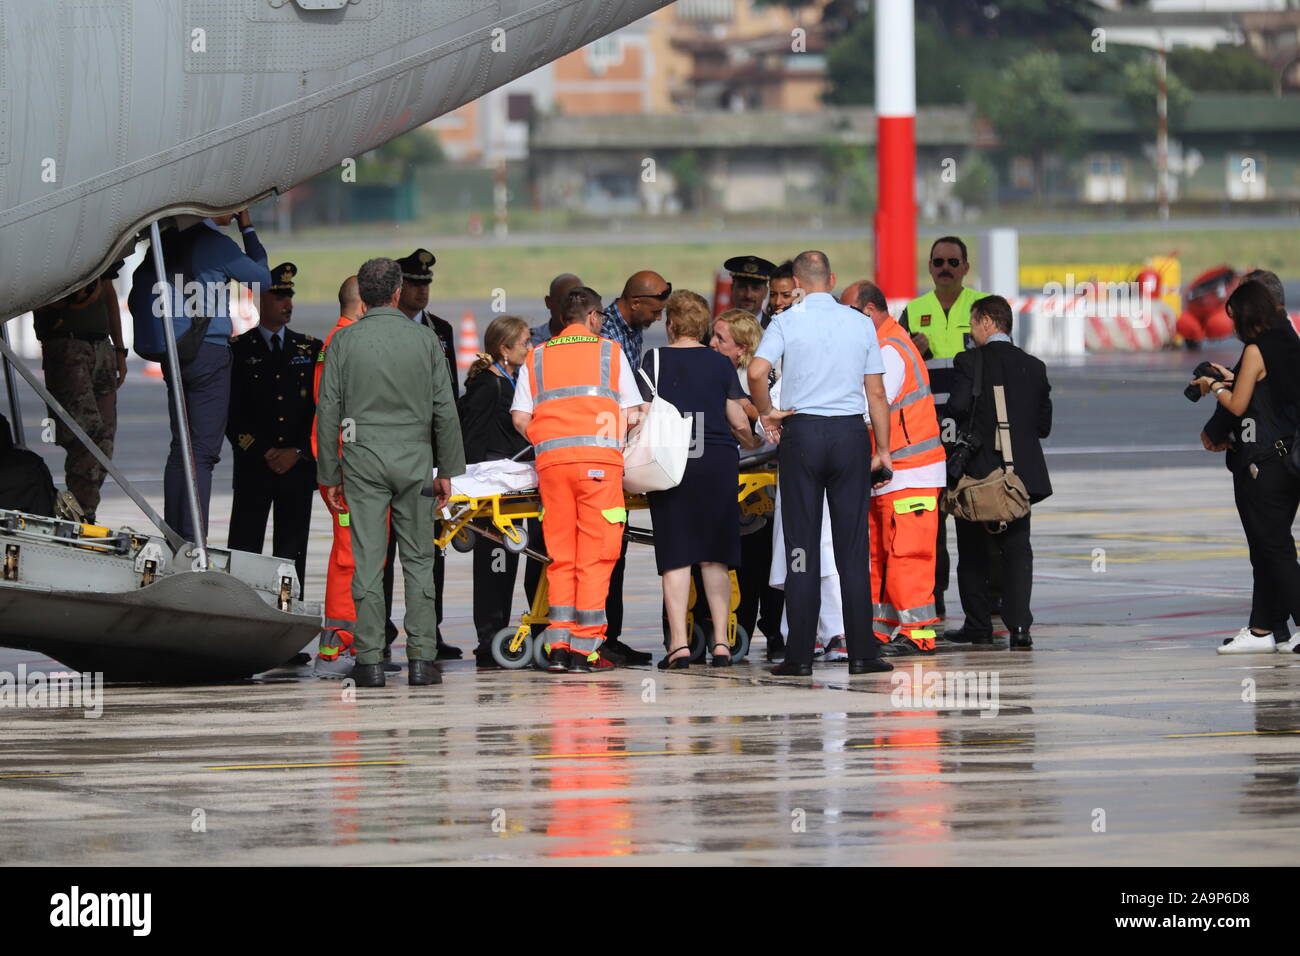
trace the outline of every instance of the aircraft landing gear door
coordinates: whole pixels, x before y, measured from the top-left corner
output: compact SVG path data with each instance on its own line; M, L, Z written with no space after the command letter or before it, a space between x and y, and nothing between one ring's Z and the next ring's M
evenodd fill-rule
M183 389L179 387L181 382L178 353L172 313L175 296L165 268L159 227L156 220L150 225L151 249L156 274L164 286L164 293L157 298L161 304L167 354L166 358L172 381L177 387L169 389L177 421L186 486L188 509L195 534L197 551L193 566L194 570L208 570L209 564L206 537L198 495L196 469L190 435L188 417Z

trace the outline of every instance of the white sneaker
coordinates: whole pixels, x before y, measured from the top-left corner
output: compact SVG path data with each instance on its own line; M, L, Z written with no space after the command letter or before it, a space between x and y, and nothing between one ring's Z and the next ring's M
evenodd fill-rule
M848 660L848 656L843 636L836 636L829 641L826 646L824 655L822 659L827 662L844 661Z
M1249 627L1243 627L1235 637L1225 641L1217 649L1218 654L1275 653L1275 642L1272 635L1256 635L1251 632Z
M1288 641L1275 644L1276 653L1300 653L1300 631L1295 634Z

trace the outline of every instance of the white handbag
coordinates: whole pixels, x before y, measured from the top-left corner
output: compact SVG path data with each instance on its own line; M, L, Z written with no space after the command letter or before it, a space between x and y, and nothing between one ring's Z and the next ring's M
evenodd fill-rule
M650 380L643 369L637 370L650 387L652 396L648 413L629 434L624 450L623 490L634 493L669 490L681 482L690 452L694 418L682 415L675 406L658 395L657 382L659 375L659 349L650 351L654 358L654 381Z

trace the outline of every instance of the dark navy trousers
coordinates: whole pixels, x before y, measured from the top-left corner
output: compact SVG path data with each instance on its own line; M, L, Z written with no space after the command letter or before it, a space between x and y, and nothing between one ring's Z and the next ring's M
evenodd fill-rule
M789 629L786 650L786 662L812 665L820 607L821 549L823 494L827 499L832 527L833 550L840 579L846 643L850 660L879 657L880 643L873 635L869 564L870 444L868 430L862 415L828 417L796 414L784 421L779 456L779 479L787 568L785 595Z
M213 470L220 459L230 400L232 354L229 346L202 342L195 357L181 365L180 378L187 409L189 429L196 469L198 492L203 528L206 536ZM180 426L175 414L172 393L174 385L165 361L162 366L168 389L168 406L171 428L171 443L164 473L164 520L188 541L195 542L197 538L190 516L180 438Z

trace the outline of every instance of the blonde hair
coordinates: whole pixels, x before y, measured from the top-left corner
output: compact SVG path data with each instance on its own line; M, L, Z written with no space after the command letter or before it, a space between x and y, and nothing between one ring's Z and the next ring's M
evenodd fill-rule
M738 367L743 370L749 365L763 336L762 329L757 320L751 313L742 309L731 309L718 316L714 323L724 322L728 324L731 337L743 350L738 359Z
M673 335L677 337L691 337L702 342L710 324L710 311L707 301L701 296L693 291L683 289L672 292L667 301L667 323Z
M501 350L521 333L530 330L525 320L517 316L501 315L494 319L489 325L484 334L484 351L478 355L466 373L466 383L501 359Z

